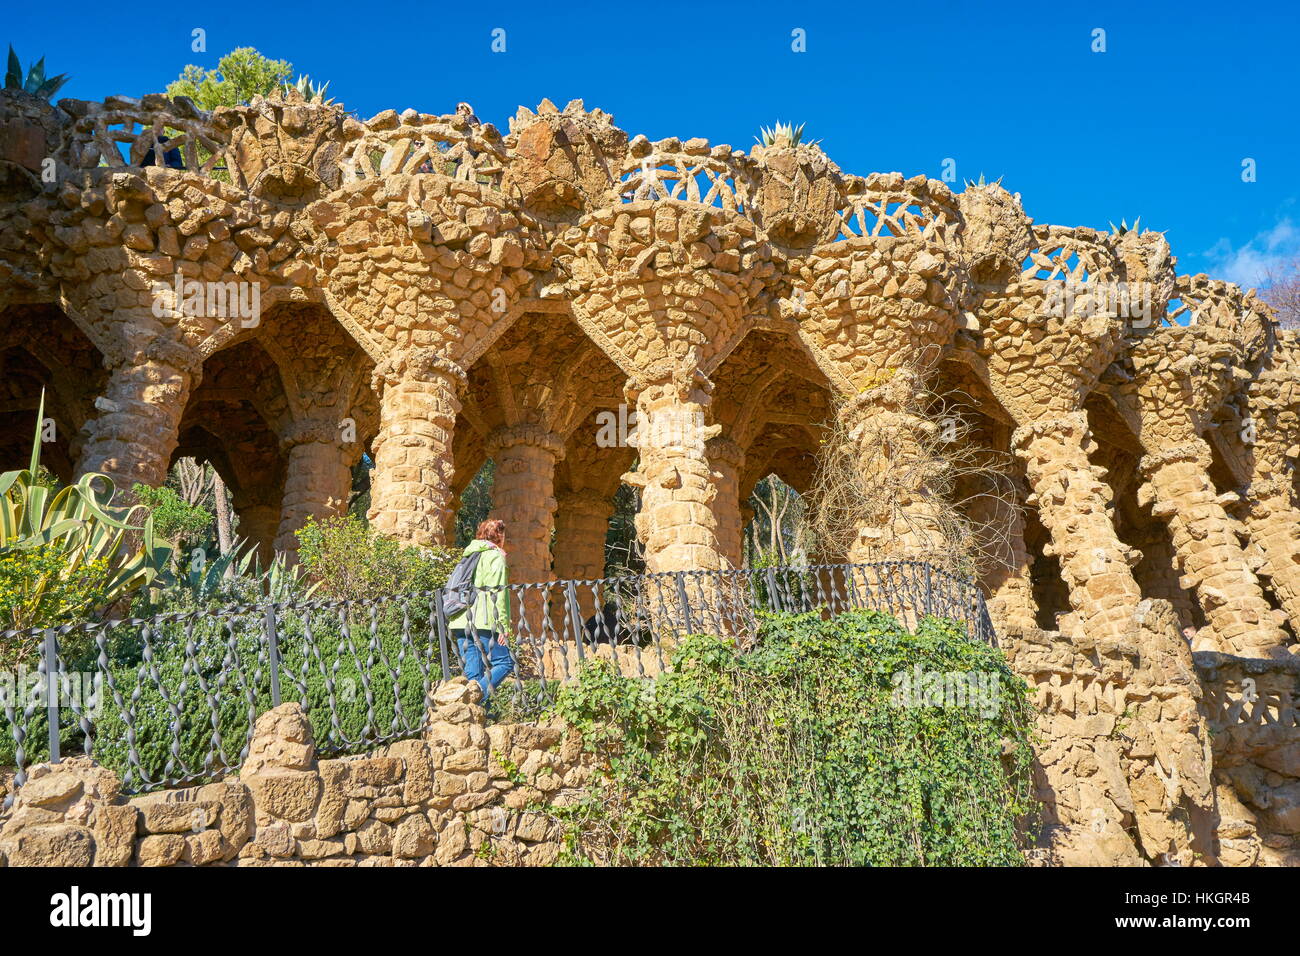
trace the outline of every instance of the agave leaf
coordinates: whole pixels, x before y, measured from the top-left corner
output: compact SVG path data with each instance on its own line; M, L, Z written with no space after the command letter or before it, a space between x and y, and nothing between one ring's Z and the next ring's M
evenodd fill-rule
M41 424L44 418L44 407L45 393L43 388L38 405L37 425L33 439L32 449L30 457L30 462L28 470L32 476L36 476L40 462L41 440Z
M48 78L42 85L38 91L37 95L49 100L69 81L70 77L68 74L59 74L54 77Z
M29 550L41 547L52 543L59 538L77 531L83 524L75 519L69 519L50 526L32 535L23 535L7 547L13 550Z
M86 505L90 514L98 521L118 529L127 530L133 527L129 522L138 510L146 510L143 505L135 505L126 509L108 509L100 504L99 497L102 493L104 501L111 501L115 491L115 487L111 479L102 474L88 473L81 478L75 486ZM104 492L96 492L95 481L103 481Z
M0 495L7 495L10 488L17 484L20 488L25 486L26 482L30 477L29 471L13 471L0 474Z
M18 529L21 518L18 508L17 502L13 501L7 493L0 492L0 519L0 550L7 548L11 540L18 537Z
M20 61L11 43L8 52L7 69L5 81L5 89L22 89L23 74Z
M44 66L45 58L41 57L36 63L29 68L26 79L25 88L28 93L35 94L44 82L45 78L44 73Z

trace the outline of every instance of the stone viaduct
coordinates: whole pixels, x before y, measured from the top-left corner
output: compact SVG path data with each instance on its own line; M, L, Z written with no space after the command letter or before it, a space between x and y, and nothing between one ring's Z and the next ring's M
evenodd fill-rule
M959 193L923 176L846 174L817 146L756 146L747 153L698 139L632 137L580 102L519 110L506 133L463 116L386 111L366 121L291 96L205 113L182 98L41 101L0 93L0 467L21 467L42 388L58 438L46 458L61 478L101 470L121 484L161 482L177 456L210 460L231 489L241 532L265 549L289 550L303 521L344 507L355 462L373 457L371 522L384 533L425 546L447 541L461 493L489 456L495 463L494 507L513 529L512 572L519 581L602 575L605 529L621 482L640 490L639 532L650 570L716 569L739 564L748 495L768 473L807 490L834 416L864 446L888 430L894 460L908 461L909 439L935 428L909 395L961 395L970 441L1011 461L1020 499L982 583L1015 666L1048 691L1052 737L1072 742L1044 766L1056 821L1109 860L1199 846L1195 818L1214 803L1207 717L1190 650L1291 668L1300 626L1300 344L1252 293L1203 275L1181 276L1162 233L1037 224L1001 185L970 185ZM1265 768L1244 759L1231 785L1253 808L1239 855L1287 853L1300 826L1300 765ZM907 527L863 527L842 560L933 553L936 509L978 510L976 501L939 502L923 483L909 494ZM1112 745L1116 731L1082 723L1133 706L1151 739ZM621 408L637 412L637 447L598 441L601 420ZM1295 728L1289 697L1261 720ZM144 164L164 131L171 164ZM1189 808L1192 824L1165 824L1174 803Z

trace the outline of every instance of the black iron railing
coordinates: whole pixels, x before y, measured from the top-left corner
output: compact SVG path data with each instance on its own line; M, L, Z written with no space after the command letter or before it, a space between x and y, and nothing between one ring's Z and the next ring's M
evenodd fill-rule
M258 715L288 699L302 702L312 721L318 753L328 756L356 753L422 732L430 688L453 675L492 670L494 644L509 650L510 672L492 692L489 705L499 718L533 718L553 702L557 688L593 655L611 658L627 676L650 676L666 667L676 642L687 633L712 633L751 639L763 611L816 612L829 617L857 608L888 612L910 626L928 615L961 622L972 640L997 643L981 591L967 580L920 562L887 562L878 564L764 568L520 584L466 595L474 615L446 613L451 594L437 591L352 601L299 601L158 615L152 618L65 625L41 631L0 631L0 640L34 639L41 647L37 665L1 681L0 764L13 762L21 785L27 766L74 752L87 753L121 773L127 793L212 780L244 763Z

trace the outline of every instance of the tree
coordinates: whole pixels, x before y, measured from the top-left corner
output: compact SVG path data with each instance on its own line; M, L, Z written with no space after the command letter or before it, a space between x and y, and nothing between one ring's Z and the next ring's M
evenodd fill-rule
M1262 298L1276 310L1280 326L1285 329L1300 330L1300 259L1293 259L1283 267L1269 270L1261 293Z
M773 565L803 564L807 562L810 536L805 520L806 505L799 494L775 475L769 475L757 483L748 503L756 515L749 526L749 537L746 542L747 562L752 568Z
M208 70L192 64L185 67L176 81L169 84L166 91L170 97L187 96L201 109L210 110L223 106L247 105L255 96L269 96L279 91L293 71L292 65L286 61L269 59L250 46L236 49L220 59L216 70Z
M171 475L181 498L189 505L209 510L214 514L216 521L218 551L223 555L230 551L232 544L230 507L223 480L210 463L201 463L192 458L180 458L174 466Z
M492 494L495 474L495 461L489 457L461 495L460 507L456 516L456 546L464 548L472 539L479 523L486 519L493 506Z

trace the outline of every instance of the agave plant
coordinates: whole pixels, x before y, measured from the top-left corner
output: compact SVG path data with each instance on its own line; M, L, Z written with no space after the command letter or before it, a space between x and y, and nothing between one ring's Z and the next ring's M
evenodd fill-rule
M292 91L296 91L306 102L316 102L322 105L329 106L335 104L335 99L325 97L329 86L329 81L319 85L313 84L308 74L300 74L296 82L292 84L287 83L283 85L282 93L286 95Z
M1140 232L1140 216L1135 221L1132 227L1129 227L1125 219L1121 219L1121 224L1117 227L1113 222L1109 222L1113 234L1117 236L1121 236L1131 232L1137 233Z
M222 593L223 583L233 576L258 583L258 592L270 602L282 602L294 598L311 598L321 582L314 583L304 591L300 588L301 568L288 566L284 554L277 554L266 569L262 568L258 551L245 539L237 538L228 552L210 562L191 562L189 568L176 584L177 588L188 596L195 607L201 607Z
M967 187L983 187L990 184L986 182L985 175L981 172L977 181L969 179L964 180ZM1000 186L1002 182L1003 177L999 177L990 185Z
M797 127L790 123L782 123L778 121L773 128L762 127L761 136L755 138L759 145L767 147L795 147L802 142L805 125L801 123ZM804 145L815 146L821 141L811 141Z
M70 78L65 74L45 78L44 56L24 72L17 54L10 44L8 54L8 60L5 81L5 90L20 90L47 100L51 99Z
M48 488L40 479L40 426L44 413L44 397L42 393L29 468L0 474L0 626L19 629L77 620L113 604L140 587L165 577L171 549L156 540L151 516L146 515L141 524L131 523L141 506L115 507L112 503L115 488L107 476L92 473L61 489Z

